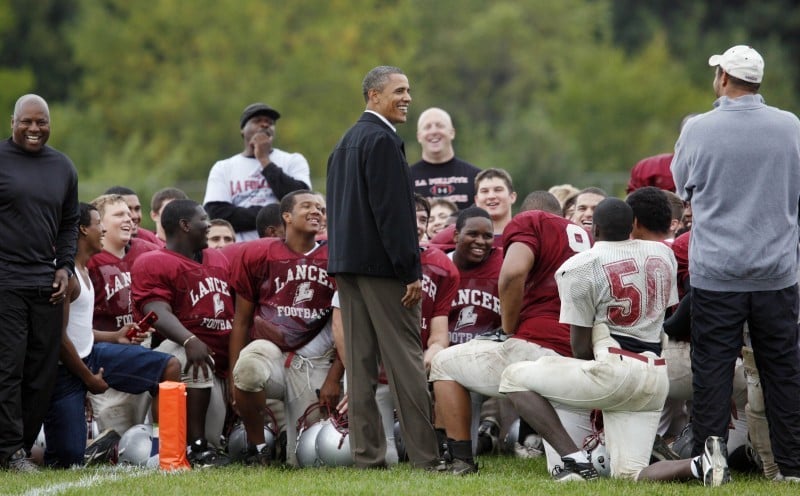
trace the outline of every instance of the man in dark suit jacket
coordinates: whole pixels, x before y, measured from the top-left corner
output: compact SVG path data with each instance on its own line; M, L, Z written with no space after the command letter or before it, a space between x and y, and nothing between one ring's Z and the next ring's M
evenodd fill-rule
M327 193L329 256L328 272L335 275L340 295L345 343L343 353L347 371L350 444L356 466L363 468L385 467L385 439L375 398L379 361L383 362L397 409L406 450L413 466L429 469L444 469L439 463L435 432L430 421L431 403L427 390L420 335L421 267L415 220L415 208L408 165L405 158L403 143L393 125L405 122L411 100L408 79L397 67L378 66L366 75L362 86L366 109L359 120L339 141L328 160Z

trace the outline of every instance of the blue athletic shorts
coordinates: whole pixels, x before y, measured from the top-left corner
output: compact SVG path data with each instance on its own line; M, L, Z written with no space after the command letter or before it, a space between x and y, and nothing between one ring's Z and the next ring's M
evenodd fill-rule
M138 345L125 345L101 342L96 342L89 356L84 359L87 367L95 374L100 368L104 369L103 378L110 387L123 392L134 394L149 392L153 394L158 393L158 385L168 362L173 357L171 355L151 350Z

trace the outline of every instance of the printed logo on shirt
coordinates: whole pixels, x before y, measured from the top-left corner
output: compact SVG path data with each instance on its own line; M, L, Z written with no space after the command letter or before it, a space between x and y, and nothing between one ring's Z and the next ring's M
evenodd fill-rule
M225 311L224 303L220 294L216 292L213 296L214 315L217 317Z
M105 284L106 301L108 301L120 291L130 287L131 283L131 277L130 272L121 272L118 274L111 275L111 280Z
M293 305L297 305L304 302L309 301L314 297L314 291L311 287L311 282L303 282L298 286L294 296Z
M325 286L331 289L335 289L329 278L326 270L315 265L298 265L293 268L288 269L284 280L280 277L274 278L275 292L279 292L289 283L298 280L316 282Z
M229 296L228 283L212 276L209 276L202 280L198 281L197 288L190 290L189 295L191 299L192 306L196 306L200 299L212 293L220 293ZM216 299L215 302L215 312L216 310Z
M460 310L458 318L455 327L456 330L465 327L471 326L475 324L477 320L477 314L475 311L474 306L470 305L465 307Z
M445 185L432 185L429 191L431 196L444 196L453 194L455 191L455 186L449 184Z
M459 289L457 296L451 304L451 307L471 305L478 306L490 310L499 315L500 313L500 302L499 298L490 293L474 289Z

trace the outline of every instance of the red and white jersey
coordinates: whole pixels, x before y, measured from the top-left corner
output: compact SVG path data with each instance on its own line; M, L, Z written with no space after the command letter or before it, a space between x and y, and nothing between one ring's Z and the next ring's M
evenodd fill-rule
M537 210L519 213L504 229L504 248L506 252L513 243L524 243L534 254L534 264L525 281L524 292L519 319L519 324L514 337L537 343L566 356L572 356L569 326L559 323L561 303L554 275L558 267L575 254L590 249L591 239L583 228L559 216Z
M503 258L503 250L498 248L493 248L485 261L481 264L473 268L465 270L459 269L460 277L460 282L457 294L452 301L449 316L449 332L451 345L468 342L478 334L500 327L501 323L500 302L498 292L498 280Z
M447 255L437 248L428 247L422 249L420 257L422 269L422 290L423 294L421 310L421 335L423 350L427 349L430 332L429 324L432 318L440 316L448 316L451 304L457 293L460 281L459 271Z
M130 291L131 281L131 268L138 257L145 253L159 249L159 247L142 239L132 238L125 255L121 258L105 250L92 256L87 264L91 280L95 290L95 301L93 323L93 328L102 331L116 331L126 324L134 322L133 310Z
M677 263L671 249L661 242L638 240L628 240L617 242L596 242L592 249L577 255L566 261L557 271L556 278L562 302L560 319L563 323L586 327L601 323L607 324L612 335L628 337L647 343L659 343L666 309L678 302L676 282Z
M194 334L213 351L216 373L223 376L228 371L229 339L233 323L234 307L229 286L230 266L226 257L214 249L204 249L202 263L165 248L142 255L133 266L131 292L137 316L143 316L145 304L154 301L164 301L170 305L173 313L185 328Z
M250 333L251 339L267 339L284 351L293 351L300 348L316 336L329 320L331 313L331 301L336 288L334 280L328 277L327 269L328 257L328 244L321 244L307 254L297 253L291 250L282 239L264 238L245 243L233 265L231 282L236 294L256 305L254 320Z

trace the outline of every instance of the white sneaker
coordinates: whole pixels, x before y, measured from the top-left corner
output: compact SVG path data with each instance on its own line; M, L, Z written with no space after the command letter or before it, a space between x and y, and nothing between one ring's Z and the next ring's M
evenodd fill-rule
M727 449L725 441L721 437L715 436L710 436L706 439L704 452L701 458L703 482L705 486L717 487L727 483L731 480L727 459Z

